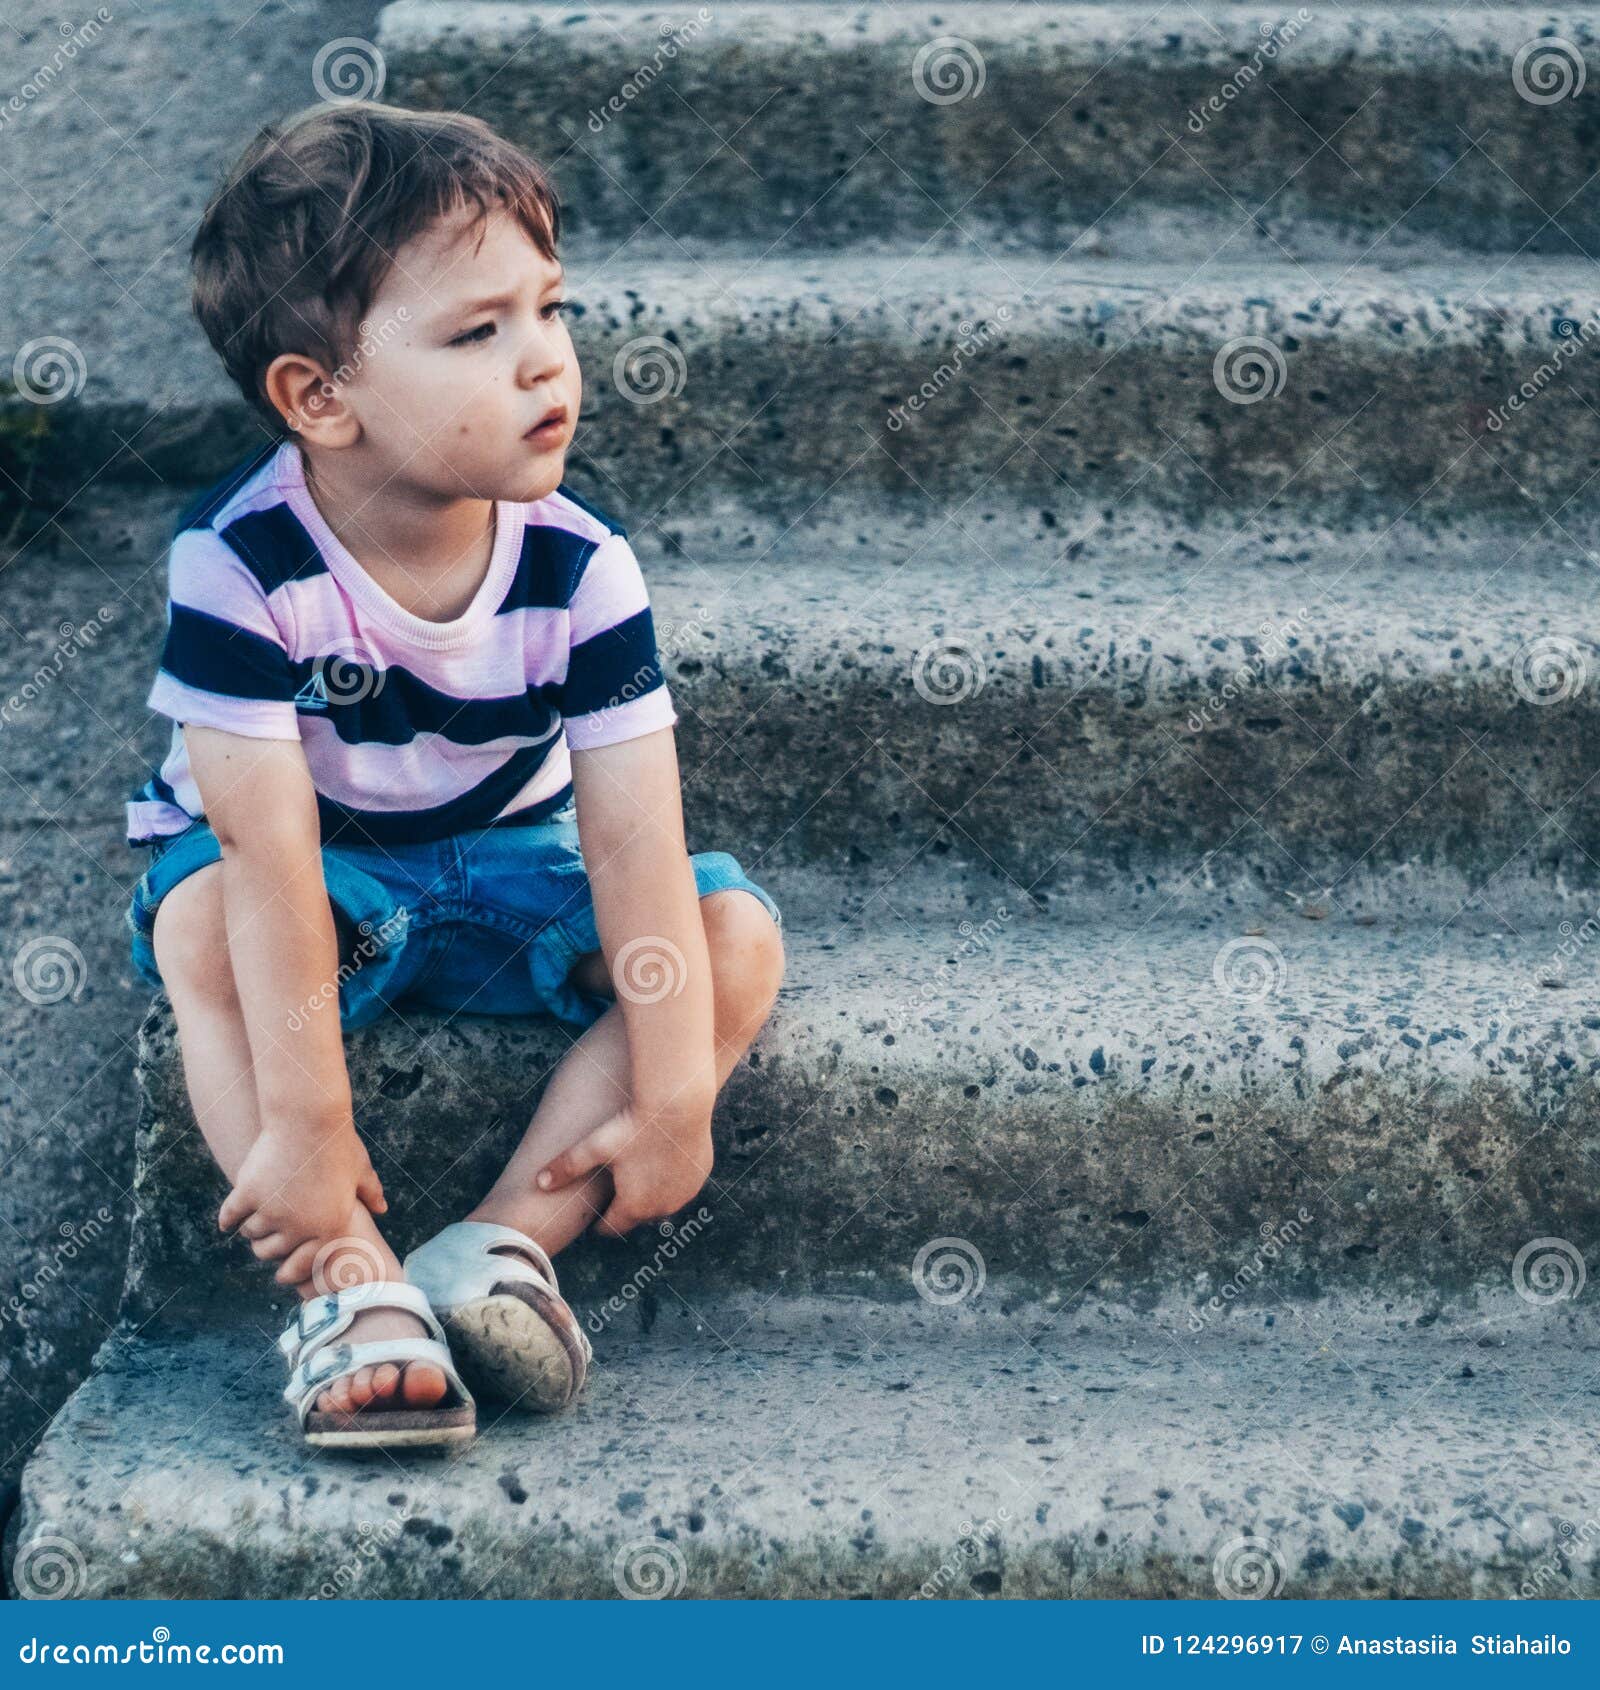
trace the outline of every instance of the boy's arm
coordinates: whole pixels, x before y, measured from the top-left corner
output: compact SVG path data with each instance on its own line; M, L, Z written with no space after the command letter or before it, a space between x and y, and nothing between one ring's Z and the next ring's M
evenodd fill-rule
M357 1200L378 1214L385 1206L379 1181L354 1127L352 1101L336 998L337 938L323 875L315 792L301 741L247 737L189 723L184 729L192 773L201 793L205 816L222 846L222 882L229 957L249 1044L261 1129L218 1215L223 1230L239 1225L262 1259L283 1259L300 1245L341 1235Z
M581 848L591 885L601 946L627 1029L631 1077L629 1108L553 1162L539 1181L548 1190L600 1165L611 1166L616 1198L597 1226L615 1236L643 1221L674 1213L697 1194L712 1166L710 1117L716 1094L713 990L703 920L684 838L679 773L673 732L670 726L617 744L572 752L573 780Z

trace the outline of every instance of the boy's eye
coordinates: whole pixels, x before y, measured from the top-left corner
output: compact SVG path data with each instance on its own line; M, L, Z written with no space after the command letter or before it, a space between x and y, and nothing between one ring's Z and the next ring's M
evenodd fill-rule
M450 341L450 345L467 345L482 344L495 330L495 325L491 320L463 334ZM548 321L564 311L570 303L566 298L558 301L553 301L541 308L541 316Z

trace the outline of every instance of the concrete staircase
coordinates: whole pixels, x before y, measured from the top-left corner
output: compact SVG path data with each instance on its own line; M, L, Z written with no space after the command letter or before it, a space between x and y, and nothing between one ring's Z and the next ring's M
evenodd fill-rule
M65 1558L76 1595L1596 1595L1600 1568L1574 1527L1600 1508L1593 1430L1600 1379L1585 1266L1600 1236L1600 1014L1589 988L1600 885L1592 606L1600 436L1588 394L1594 94L1544 98L1594 45L1594 14L1354 7L1275 33L1228 5L1157 16L1113 6L723 5L688 35L692 11L401 1L378 21L389 98L477 110L547 159L572 207L571 268L588 389L575 476L627 520L647 568L678 707L691 847L733 849L784 905L790 968L777 1016L718 1104L718 1163L700 1206L626 1244L577 1247L561 1271L598 1347L588 1400L559 1423L494 1422L460 1461L306 1461L281 1411L271 1288L208 1224L221 1190L189 1116L170 1012L158 999L141 1030L138 1206L120 1331L30 1464L12 1544L18 1586ZM461 1212L518 1134L565 1040L547 1025L409 1012L348 1039L357 1105L407 1245ZM223 467L248 424L203 370L139 442L156 471ZM95 452L126 420L109 371L60 432L62 457Z

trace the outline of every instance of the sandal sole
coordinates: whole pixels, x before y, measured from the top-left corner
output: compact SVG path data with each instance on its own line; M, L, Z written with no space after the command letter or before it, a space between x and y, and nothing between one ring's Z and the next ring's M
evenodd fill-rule
M458 1369L473 1393L539 1413L555 1413L570 1404L581 1389L588 1369L580 1335L569 1313L565 1321L547 1293L523 1282L498 1282L489 1296L465 1302L441 1316Z
M380 1410L353 1417L314 1411L308 1416L303 1442L317 1448L414 1448L452 1445L471 1441L476 1433L476 1415L471 1406L434 1411Z

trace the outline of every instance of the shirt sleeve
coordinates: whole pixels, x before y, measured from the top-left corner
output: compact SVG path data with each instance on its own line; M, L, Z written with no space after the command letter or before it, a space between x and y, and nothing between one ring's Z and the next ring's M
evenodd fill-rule
M207 528L180 532L169 551L168 621L158 674L146 700L148 708L171 718L255 738L300 739L293 666L259 580L223 538Z
M636 556L625 537L613 533L590 556L569 604L570 651L560 704L567 744L575 751L627 741L675 723L678 719L662 674L645 583Z

